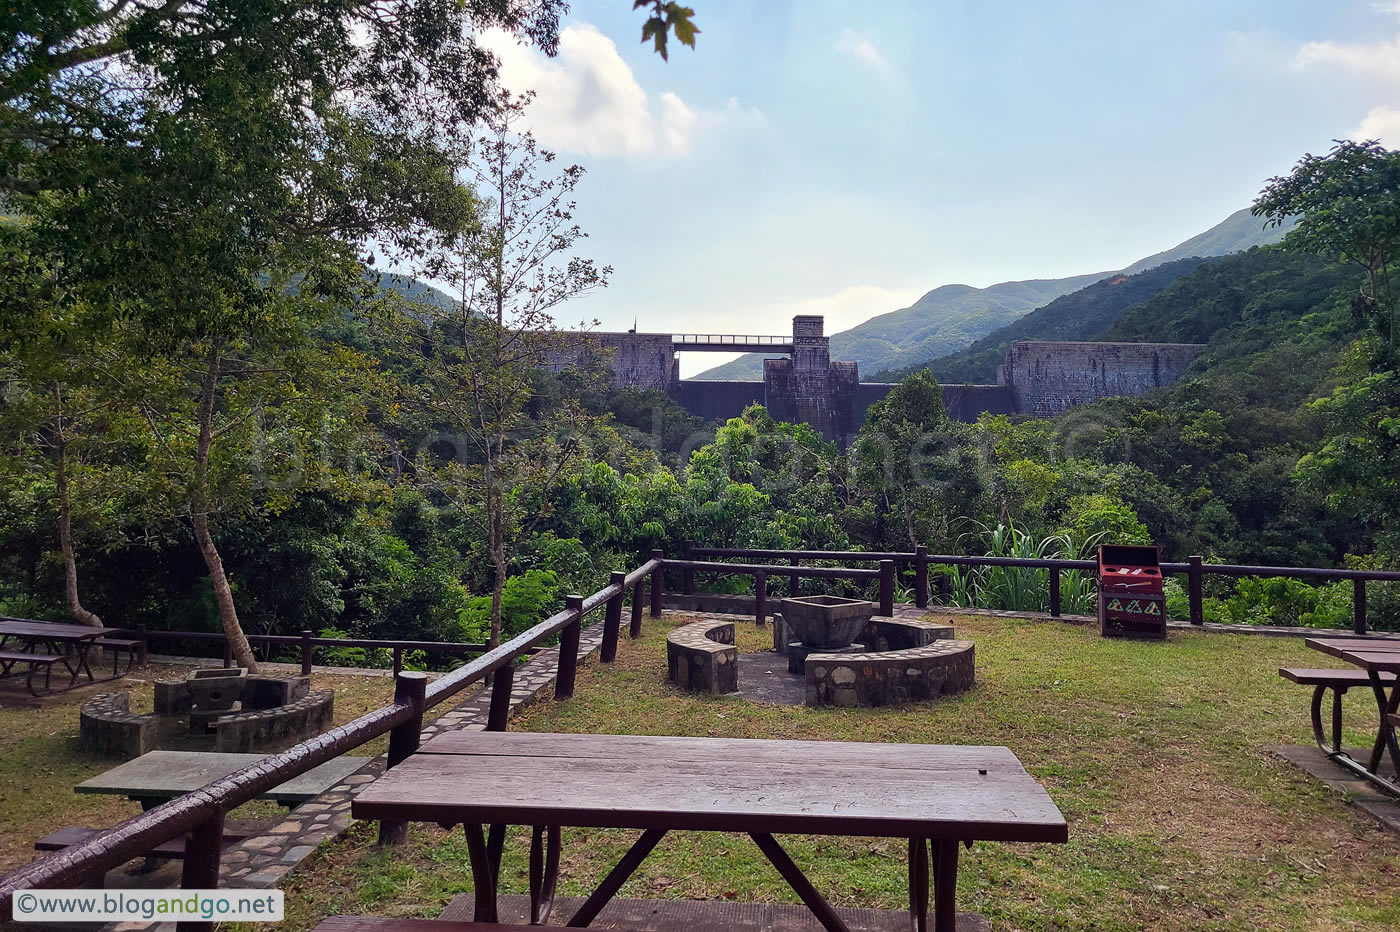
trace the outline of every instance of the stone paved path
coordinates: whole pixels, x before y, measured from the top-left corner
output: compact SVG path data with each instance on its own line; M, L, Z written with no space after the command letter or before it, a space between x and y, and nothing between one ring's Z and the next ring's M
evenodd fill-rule
M283 820L263 834L248 839L225 851L222 862L219 886L273 888L323 841L341 837L351 825L350 804L355 795L384 771L384 757L376 757L341 784L290 811ZM511 715L539 700L553 684L557 666L558 648L552 648L535 654L529 661L515 670L511 706ZM489 691L476 687L467 697L422 729L422 741L448 730L484 730L490 701ZM601 621L581 631L579 659L581 664L600 650L603 626Z

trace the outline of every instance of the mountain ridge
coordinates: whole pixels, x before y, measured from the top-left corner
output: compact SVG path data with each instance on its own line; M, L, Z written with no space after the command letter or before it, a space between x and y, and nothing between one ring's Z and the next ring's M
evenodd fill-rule
M956 352L1061 297L1113 275L1138 273L1178 259L1224 255L1280 240L1288 226L1268 229L1244 207L1209 229L1172 247L1139 260L1124 268L1057 279L1031 279L1002 282L983 288L954 283L931 289L910 306L880 314L831 337L831 358L857 361L863 375L910 368ZM731 380L761 380L763 354L748 354L692 377L698 379Z

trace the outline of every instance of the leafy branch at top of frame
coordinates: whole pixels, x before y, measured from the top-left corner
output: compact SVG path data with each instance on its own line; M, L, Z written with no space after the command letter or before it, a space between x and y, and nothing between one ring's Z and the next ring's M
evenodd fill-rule
M700 31L693 23L694 10L671 0L634 0L633 10L650 7L650 14L643 25L641 41L645 44L649 39L653 44L655 52L668 61L668 39L672 31L677 41L695 50L695 37Z

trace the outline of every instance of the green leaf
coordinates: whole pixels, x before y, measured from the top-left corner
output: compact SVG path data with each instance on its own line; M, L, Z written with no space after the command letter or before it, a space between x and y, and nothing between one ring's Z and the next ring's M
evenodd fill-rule
M645 43L650 37L653 41L655 50L664 60L668 60L667 45L667 32L665 22L658 17L648 18L642 28L642 42Z

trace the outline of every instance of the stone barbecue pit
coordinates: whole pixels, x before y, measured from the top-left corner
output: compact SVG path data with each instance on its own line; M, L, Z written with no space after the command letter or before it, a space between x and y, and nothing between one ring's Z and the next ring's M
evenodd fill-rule
M131 759L153 750L202 750L235 753L280 751L328 729L333 722L333 690L311 690L310 677L251 675L241 668L198 670L184 678L158 681L154 684L154 712L142 714L130 712L127 693L104 693L85 700L80 709L80 747L92 754Z
M734 622L712 619L698 621L671 631L667 637L668 679L683 690L714 695L737 694L756 701L843 707L876 707L928 700L965 691L975 684L975 647L972 641L955 640L953 626L911 617L873 617L873 603L821 596L781 600L781 613L773 615L775 651L740 655L734 641Z

